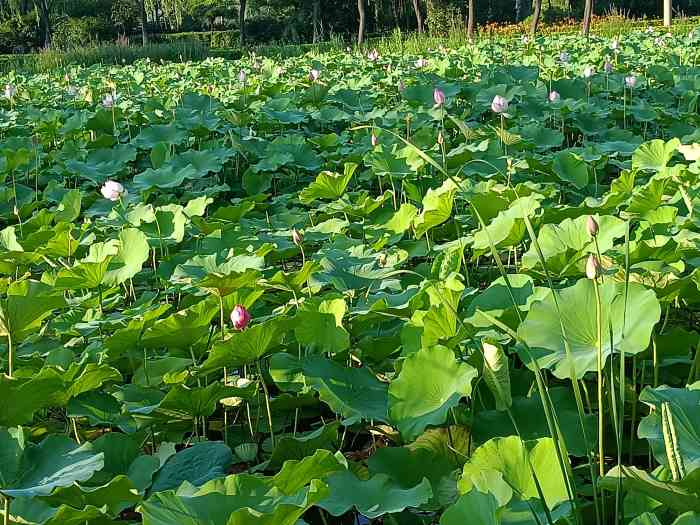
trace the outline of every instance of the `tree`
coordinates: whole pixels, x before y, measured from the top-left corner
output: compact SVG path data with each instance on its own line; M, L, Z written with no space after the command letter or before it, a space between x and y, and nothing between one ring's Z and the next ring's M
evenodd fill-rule
M468 0L468 13L467 28L467 32L469 40L473 42L474 38L475 24L475 19L476 15L475 10L475 0Z
M43 33L44 47L48 49L51 47L52 35L51 16L54 6L55 0L33 0L39 16L40 26Z
M585 0L584 12L582 26L582 34L587 37L589 36L590 30L591 21L593 9L593 0Z
M672 20L672 0L663 0L663 21L665 27L670 27Z
M313 43L318 43L321 39L322 28L320 18L320 0L313 0L312 9L313 38Z
M419 0L412 0L412 2L416 18L417 24L417 29L418 33L422 33L423 31L423 21L420 9Z
M239 42L241 46L245 45L246 38L245 29L245 19L247 0L239 0Z
M139 23L141 28L142 44L144 47L148 44L147 21L146 9L145 4L145 0L139 0Z
M362 45L364 41L365 26L366 22L365 18L365 9L364 0L357 0L357 5L359 17L359 24L357 41L358 45Z
M542 0L534 0L534 8L532 18L530 33L534 37L537 31L538 26L540 18L542 5Z

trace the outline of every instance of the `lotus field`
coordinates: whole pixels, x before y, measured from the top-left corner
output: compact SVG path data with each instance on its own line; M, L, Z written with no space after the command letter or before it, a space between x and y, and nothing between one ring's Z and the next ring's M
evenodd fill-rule
M483 41L464 49L426 49L422 55L350 50L280 59L251 56L235 62L212 58L200 63L70 67L45 74L4 76L0 124L0 500L4 524L287 525L530 525L573 524L694 525L700 516L700 33L673 36L649 30L612 39L557 36L526 40Z

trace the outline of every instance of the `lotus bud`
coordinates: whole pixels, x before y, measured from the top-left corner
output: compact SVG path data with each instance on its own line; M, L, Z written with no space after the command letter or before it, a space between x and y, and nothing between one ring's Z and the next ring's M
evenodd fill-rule
M437 143L440 145L443 145L444 143L444 138L442 132L443 131L439 131L437 139Z
M251 316L247 309L243 305L237 304L233 309L231 313L230 317L233 327L237 330L244 330L247 326L251 320Z
M588 234L592 237L596 237L598 233L599 229L599 226L597 222L593 216L589 215L587 219L587 224L586 222Z
M372 131L371 138L371 143L373 147L376 147L378 144L378 139L375 133L373 132Z
M570 62L570 54L564 51L559 54L559 61L564 64L566 64Z
M434 101L436 106L442 106L445 102L445 95L443 91L438 88L435 88L433 93L434 97Z
M492 101L491 108L494 113L500 114L505 113L508 109L509 105L507 100L503 97L497 94Z
M245 83L247 79L247 74L245 70L241 69L238 76L239 80L241 83Z
M108 94L103 98L102 103L103 107L108 109L113 108L114 104L116 100L116 95L110 94Z
M556 91L551 91L549 94L548 98L550 102L550 103L554 103L559 102L561 98L560 94Z
M320 77L320 71L314 68L313 70L312 68L309 74L309 79L313 82L317 81Z
M606 61L604 65L604 70L606 74L608 74L612 73L613 69L613 66L611 62L607 61Z
M116 181L111 180L107 180L101 188L101 193L103 197L111 201L117 201L123 197L126 193L126 191L122 184Z
M594 72L594 68L591 66L586 66L583 71L583 74L584 78L588 78L587 79L593 76Z
M586 264L586 274L587 278L593 280L597 278L601 274L601 270L600 263L597 258L595 254L590 254Z
M612 50L616 50L618 49L620 44L618 40L619 39L613 39L610 45L610 47Z
M627 88L632 89L636 86L636 83L637 79L634 75L630 75L625 77L625 84Z
M377 50L375 49L373 49L373 50L369 52L367 56L369 60L373 62L378 60L379 58L379 54Z
M10 99L14 97L17 91L16 86L10 83L8 83L7 85L6 83L4 90L4 97Z
M415 63L416 68L420 69L427 66L427 60L422 58L419 58Z
M292 239L295 245L300 246L303 242L303 234L299 231L294 228L292 231Z

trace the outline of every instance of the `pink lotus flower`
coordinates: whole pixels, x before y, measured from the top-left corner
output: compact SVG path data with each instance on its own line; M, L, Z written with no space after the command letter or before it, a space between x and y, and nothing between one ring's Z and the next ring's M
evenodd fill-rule
M237 330L241 330L245 329L251 320L251 316L247 309L243 305L237 304L233 309L231 313L230 317L233 327Z
M607 61L606 61L604 65L604 70L606 74L608 74L612 73L613 69L613 66L611 62Z
M433 93L434 97L434 101L436 106L442 106L445 102L445 95L443 91L438 88L435 88Z
M636 86L637 79L634 75L630 75L625 77L625 85L627 88L632 89Z
M111 201L117 201L121 199L126 193L126 191L122 184L116 181L111 180L107 180L101 188L101 193L103 197Z
M238 76L239 80L241 83L245 83L247 79L247 74L245 70L241 69Z
M312 68L309 74L309 79L313 82L317 81L320 77L320 71L314 68L313 70Z
M367 56L369 61L371 61L373 62L378 60L379 58L379 54L377 50L375 49L373 49L373 50L369 52Z
M552 90L554 91L549 92L548 99L550 103L554 103L559 102L561 98L560 94L556 91Z
M108 94L103 98L102 103L103 107L107 108L108 109L113 108L117 100L117 95L115 94Z
M587 79L593 76L594 72L594 68L591 66L586 66L583 71L583 74L584 78L588 78Z
M614 50L618 50L620 45L619 40L617 39L613 39L610 45L610 49Z
M426 59L420 58L415 62L415 67L420 69L421 68L426 67L428 63Z
M509 105L508 101L503 97L497 94L492 101L491 108L494 113L501 114L505 113L508 109Z

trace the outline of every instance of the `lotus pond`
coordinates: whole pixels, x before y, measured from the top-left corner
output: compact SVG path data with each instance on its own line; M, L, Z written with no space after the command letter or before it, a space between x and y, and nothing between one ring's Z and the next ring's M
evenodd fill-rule
M412 525L580 524L689 525L700 523L700 212L700 64L700 36L641 32L614 40L563 36L526 41L483 41L470 48L426 50L422 56L351 51L278 60L252 56L243 60L63 69L40 75L7 74L0 109L0 505L6 524L285 525L361 524Z

